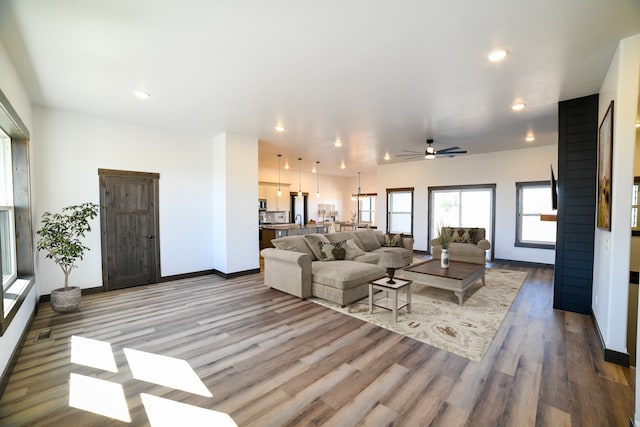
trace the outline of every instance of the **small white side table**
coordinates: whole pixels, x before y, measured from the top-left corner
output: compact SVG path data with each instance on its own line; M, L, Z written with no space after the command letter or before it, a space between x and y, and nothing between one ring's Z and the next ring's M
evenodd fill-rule
M411 313L411 286L412 280L408 280L397 278L392 279L396 284L388 284L388 277L384 277L379 279L369 282L369 312L371 315L374 306L392 311L396 324L398 321L398 310L406 307L408 313ZM375 300L374 297L375 290L379 290L384 291L387 297L391 294L390 307L389 305L375 304L380 300ZM398 297L398 293L403 290L406 292L406 300L403 304L399 306Z

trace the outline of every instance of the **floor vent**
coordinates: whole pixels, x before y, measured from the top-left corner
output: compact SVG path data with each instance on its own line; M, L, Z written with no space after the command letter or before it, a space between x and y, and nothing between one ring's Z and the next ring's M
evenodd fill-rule
M50 339L52 335L52 329L48 328L49 329L44 329L39 331L36 336L34 341L37 342L45 340Z

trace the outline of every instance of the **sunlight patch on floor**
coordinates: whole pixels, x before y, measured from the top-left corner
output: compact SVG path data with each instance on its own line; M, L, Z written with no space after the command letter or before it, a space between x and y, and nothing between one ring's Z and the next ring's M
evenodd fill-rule
M207 397L212 397L211 393L196 374L187 361L171 357L125 348L124 352L132 372L135 379L192 393Z
M130 416L122 385L115 383L87 376L71 373L70 378L69 406L104 416L126 422L131 422Z
M124 347L123 351L134 379L206 397L214 397L186 360L150 353ZM70 374L69 406L121 421L131 422L130 414L122 384L74 373ZM140 396L152 427L184 425L186 421L190 426L238 426L228 414L158 397L141 392ZM71 350L71 363L99 369L103 371L117 373L118 369L112 347L108 342L73 335L70 340Z
M115 373L118 372L115 360L111 346L108 342L91 339L78 336L71 336L71 362Z
M153 427L171 427L189 424L189 427L209 426L224 427L237 427L237 425L228 414L174 401L143 393L141 393L141 398L151 425Z

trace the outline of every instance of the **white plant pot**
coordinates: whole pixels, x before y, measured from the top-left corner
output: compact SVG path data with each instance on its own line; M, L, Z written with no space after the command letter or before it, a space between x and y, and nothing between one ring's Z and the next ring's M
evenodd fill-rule
M441 268L443 268L444 269L449 267L449 256L448 249L442 249L441 256Z
M81 288L77 287L70 287L66 289L62 288L53 290L50 295L50 304L53 310L61 313L73 311L79 307L81 299Z

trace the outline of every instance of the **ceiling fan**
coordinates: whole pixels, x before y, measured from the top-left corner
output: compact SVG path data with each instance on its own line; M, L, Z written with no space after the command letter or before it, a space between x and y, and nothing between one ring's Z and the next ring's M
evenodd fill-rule
M400 154L395 157L406 157L406 160L410 160L416 158L423 157L423 155L425 159L432 159L443 156L453 157L457 154L466 154L468 150L461 150L459 146L454 146L439 150L436 150L433 146L434 139L426 139L427 147L424 153L416 151L402 150L406 152L411 154Z

